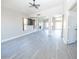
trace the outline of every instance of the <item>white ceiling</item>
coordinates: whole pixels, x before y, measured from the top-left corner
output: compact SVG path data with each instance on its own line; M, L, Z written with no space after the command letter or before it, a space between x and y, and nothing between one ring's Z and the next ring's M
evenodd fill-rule
M77 12L77 5L75 5L73 9L72 10L72 11Z
M2 8L7 8L15 10L26 14L29 15L34 13L37 12L51 8L54 8L52 7L58 6L63 4L63 0L36 0L36 3L39 4L40 4L40 8L38 9L28 7L30 6L29 3L30 2L34 2L31 0L2 0L1 3Z

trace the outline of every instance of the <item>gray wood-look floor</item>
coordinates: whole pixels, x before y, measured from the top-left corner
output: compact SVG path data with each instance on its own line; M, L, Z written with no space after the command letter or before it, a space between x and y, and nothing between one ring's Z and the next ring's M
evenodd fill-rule
M61 37L61 32L57 30L56 31L52 31L49 36L49 33L46 31L41 31L30 34L26 36L21 37L7 42L6 43L2 43L1 48L1 59L77 59L77 46L75 42L75 44L67 45L63 43L63 39Z

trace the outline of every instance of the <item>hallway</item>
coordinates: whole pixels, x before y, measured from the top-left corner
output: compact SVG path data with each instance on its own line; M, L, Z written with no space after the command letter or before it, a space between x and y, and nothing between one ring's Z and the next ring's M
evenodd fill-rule
M53 31L49 33L49 31L47 30L44 30L40 31L30 34L26 36L21 37L7 42L6 43L2 43L2 45L1 49L3 49L1 51L2 59L76 59L77 54L76 50L77 52L77 48L76 44L67 45L63 43L63 39L61 37L61 31L59 30L53 30Z

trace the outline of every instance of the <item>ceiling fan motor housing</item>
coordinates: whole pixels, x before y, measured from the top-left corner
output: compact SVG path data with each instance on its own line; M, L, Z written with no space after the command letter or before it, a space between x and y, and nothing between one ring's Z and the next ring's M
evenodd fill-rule
M32 0L34 1L36 0Z

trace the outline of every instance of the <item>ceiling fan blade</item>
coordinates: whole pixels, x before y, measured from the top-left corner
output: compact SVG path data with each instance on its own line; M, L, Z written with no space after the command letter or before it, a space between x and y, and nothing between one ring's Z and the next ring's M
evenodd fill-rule
M36 9L40 9L36 6L35 7Z
M28 7L32 7L34 6L30 6Z
M40 6L40 4L36 4L36 6Z
M34 8L39 9L40 4L35 4L35 0L33 0L33 3L30 3L29 1L29 4L32 5L28 7L36 7Z
M32 0L34 1L36 0Z
M29 2L30 5L34 5L33 4Z

